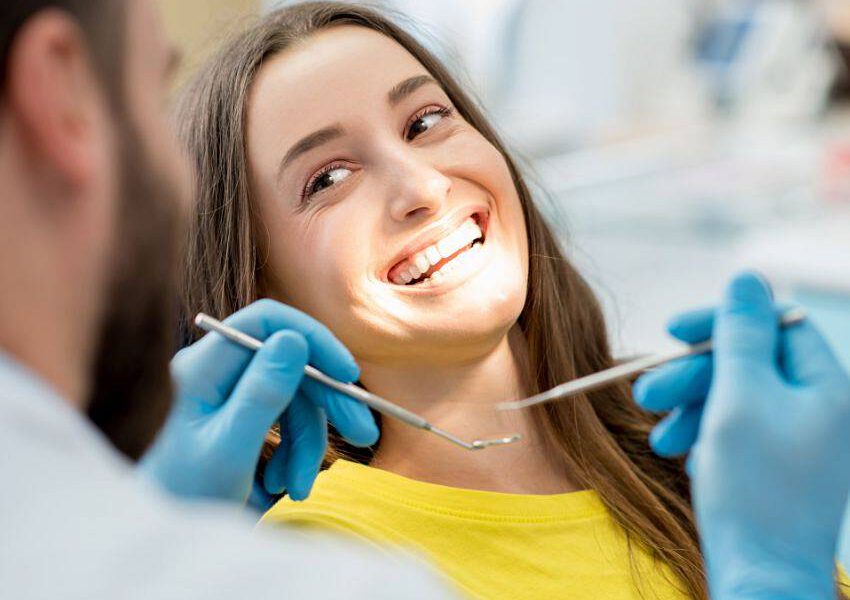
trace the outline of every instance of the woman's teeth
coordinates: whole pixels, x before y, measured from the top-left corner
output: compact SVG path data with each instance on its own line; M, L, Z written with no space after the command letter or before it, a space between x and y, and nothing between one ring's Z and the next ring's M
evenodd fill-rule
M391 282L398 285L434 283L438 282L449 272L469 259L465 256L476 249L472 244L483 237L482 231L474 219L470 217L456 230L436 243L408 258L392 270L389 277Z

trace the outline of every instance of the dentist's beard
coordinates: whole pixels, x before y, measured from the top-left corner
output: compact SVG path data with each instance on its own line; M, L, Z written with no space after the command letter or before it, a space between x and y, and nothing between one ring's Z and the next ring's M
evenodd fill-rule
M155 170L143 149L139 137L131 127L125 125L123 139L121 193L112 280L105 305L93 375L93 385L88 412L89 419L106 435L119 451L134 460L139 458L149 446L168 415L172 399L172 385L168 365L175 347L178 258L180 223L178 188Z

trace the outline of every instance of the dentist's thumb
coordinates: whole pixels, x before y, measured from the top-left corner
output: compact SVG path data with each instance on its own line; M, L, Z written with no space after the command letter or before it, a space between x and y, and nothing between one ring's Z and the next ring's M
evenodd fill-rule
M779 335L779 324L770 288L762 277L754 273L747 272L737 276L728 286L724 300L717 312L713 335L715 369L718 376L746 377L776 371Z

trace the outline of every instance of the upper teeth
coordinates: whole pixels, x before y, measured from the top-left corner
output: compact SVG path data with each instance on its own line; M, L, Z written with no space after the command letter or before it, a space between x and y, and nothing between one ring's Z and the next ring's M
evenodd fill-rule
M482 230L471 216L457 229L436 243L409 257L398 267L393 269L390 278L393 283L401 285L409 283L414 280L418 279L432 267L482 237Z

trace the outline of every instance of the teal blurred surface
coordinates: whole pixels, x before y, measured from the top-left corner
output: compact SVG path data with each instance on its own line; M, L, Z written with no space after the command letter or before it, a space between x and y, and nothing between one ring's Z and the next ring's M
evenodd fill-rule
M812 320L827 339L835 352L846 368L850 371L850 296L842 294L809 289L799 289L794 292L793 296L795 301L801 304L807 311ZM845 514L843 532L839 548L839 559L846 571L850 572L850 500Z

